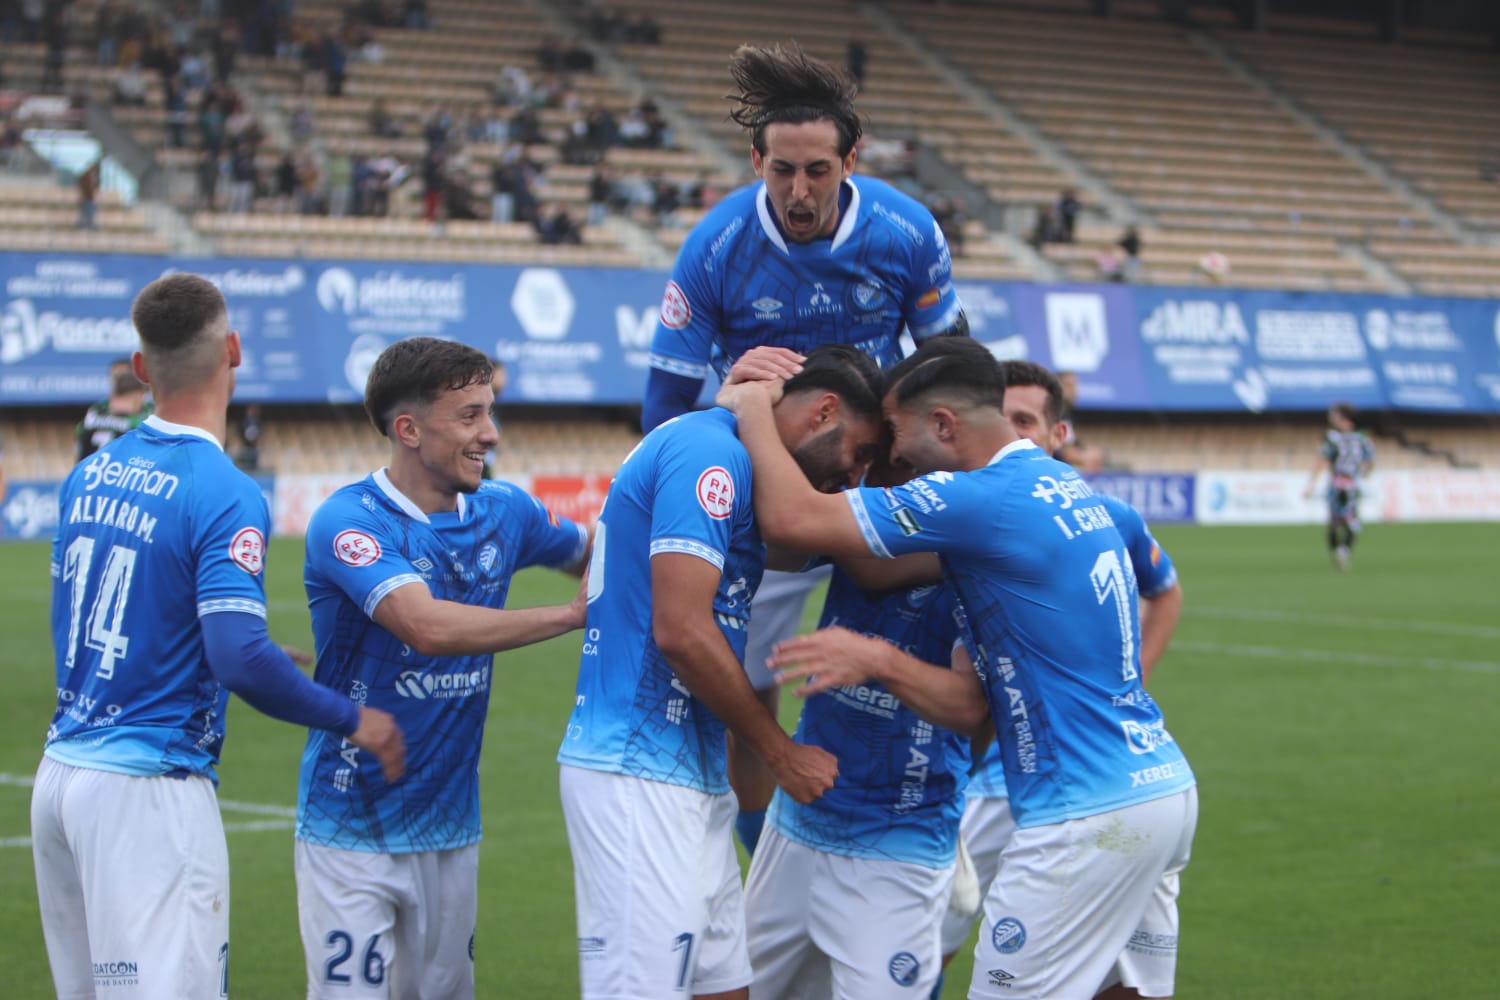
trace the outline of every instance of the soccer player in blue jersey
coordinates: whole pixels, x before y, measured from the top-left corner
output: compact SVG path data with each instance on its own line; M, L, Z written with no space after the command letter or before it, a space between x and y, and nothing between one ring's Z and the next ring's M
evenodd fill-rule
M32 840L43 929L58 996L218 997L228 990L229 859L214 789L229 691L276 718L328 732L371 754L380 785L401 775L404 744L391 716L312 683L267 636L263 570L269 514L260 488L225 455L226 414L241 356L238 334L229 329L225 300L212 282L181 272L150 283L136 298L130 315L142 342L131 362L135 373L155 393L156 411L137 429L110 441L73 470L61 488L59 525L53 548L51 625L56 655L57 702L31 799Z
M1318 458L1314 463L1303 496L1310 499L1325 469L1330 476L1326 491L1328 511L1327 542L1333 564L1341 573L1349 569L1351 551L1361 529L1357 506L1361 484L1373 469L1375 453L1368 436L1356 427L1354 406L1342 402L1333 404L1327 415L1328 425Z
M923 476L896 488L857 488L831 498L803 488L770 423L774 390L757 381L729 387L718 398L738 415L741 439L752 458L757 519L768 542L844 557L936 552L971 626L975 664L996 727L1016 829L1006 846L986 900L969 997L1087 997L1103 989L1163 880L1187 865L1198 804L1194 775L1141 682L1135 575L1109 509L1075 471L1017 435L1003 415L1004 384L997 363L983 346L960 337L925 343L891 372L884 408L893 433L892 459L912 465Z
M726 726L763 760L782 789L797 802L813 801L833 784L838 764L826 750L793 742L752 691L742 666L750 604L767 558L752 509L750 465L731 414L718 408L678 417L648 434L618 471L600 514L589 577L588 615L575 704L559 752L561 797L574 864L581 984L585 1000L662 1000L667 997L744 998L752 975L746 951L741 879L731 831L736 805L726 777ZM881 376L870 357L841 345L811 350L770 417L778 443L791 451L794 472L810 490L834 491L857 482L879 445Z
M1106 495L1102 498L1124 541L1139 593L1141 671L1144 684L1168 645L1182 609L1182 591L1172 560L1153 538L1139 512L1120 499ZM1170 997L1174 987L1177 928L1176 900L1179 878L1172 872L1162 882L1142 920L1142 932L1134 935L1117 963L1115 975L1124 996ZM999 868L1001 855L1015 827L1009 804L999 743L991 744L968 786L961 830L982 892L987 891ZM1003 412L1018 436L1030 440L1048 453L1057 454L1069 431L1064 418L1065 394L1060 378L1041 365L1023 360L1008 360L999 365L1005 388ZM946 960L964 943L975 918L949 911L943 920L943 950Z
M821 659L817 679L799 689L800 695L820 694L804 704L795 739L830 751L841 763L836 785L814 803L802 804L777 791L768 813L768 827L753 858L746 886L747 937L754 976L752 998L857 997L865 1000L923 997L940 972L940 928L953 876L964 788L970 765L969 738L924 720L928 672L954 673L959 681L944 688L948 705L968 710L976 727L987 729L988 716L973 665L960 641L960 618L952 588L943 583L865 591L843 569L834 569L817 636L839 660ZM897 485L911 474L877 461L865 485Z
M751 164L760 181L725 196L694 228L683 245L666 288L653 344L642 414L643 431L692 408L711 367L721 378L745 351L761 344L805 352L820 344L849 343L867 352L884 368L901 359L903 328L916 340L968 332L967 321L952 284L950 250L928 209L883 181L854 175L861 122L853 102L859 86L844 71L810 57L794 45L739 48L729 67L737 90L732 118L749 132ZM757 599L746 663L753 684L774 713L776 686L762 666L774 642L797 631L807 594L823 575L768 573ZM751 853L775 784L753 756L732 741L730 774L745 815L739 829Z
M317 650L317 678L354 702L384 707L400 720L410 745L409 774L394 786L380 783L368 758L327 731L312 730L302 759L295 855L300 923L308 973L308 996L461 1000L475 996L473 959L480 829L478 766L495 652L554 637L583 625L584 592L566 606L503 610L513 572L537 564L581 573L589 537L583 526L552 517L536 499L511 484L481 479L485 454L496 443L490 359L463 344L415 337L387 347L368 375L364 404L374 426L390 440L390 465L333 494L315 512L307 532L305 577Z

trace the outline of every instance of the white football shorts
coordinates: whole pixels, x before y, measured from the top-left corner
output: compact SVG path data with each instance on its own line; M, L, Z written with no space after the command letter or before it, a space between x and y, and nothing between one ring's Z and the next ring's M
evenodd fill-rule
M774 677L765 664L775 644L798 634L805 606L812 590L831 576L832 565L824 565L805 572L766 571L752 602L744 662L745 671L752 687L759 692L777 686Z
M985 898L999 868L1001 853L1015 831L1015 822L1010 809L1008 797L968 797L960 824L960 836L967 848L978 882L981 899ZM942 930L942 948L944 956L953 954L962 947L980 914L961 915L950 912L944 914Z
M474 950L477 909L479 844L448 850L390 854L339 849L298 841L294 845L299 921L306 965L309 1000L352 998L367 1000L469 1000L475 996Z
M214 785L207 777L136 776L67 765L44 757L37 771L31 802L33 852L44 937L59 1000L125 1000L200 1000L228 995L229 861Z
M580 977L583 1000L662 1000L725 992L749 985L752 976L746 950L743 895L732 829L738 806L733 794L711 795L681 786L564 765L560 769L561 800L574 866Z
M1089 817L1038 827L1018 828L1001 855L999 869L985 901L969 996L973 1000L1091 998L1108 983L1133 936L1150 926L1147 916L1165 879L1174 878L1187 865L1197 819L1197 790L1193 789Z
M820 851L790 840L768 825L753 858L746 886L747 937L754 976L750 1000L927 1000L941 968L940 929L953 875L953 868L933 869L911 863L854 858Z

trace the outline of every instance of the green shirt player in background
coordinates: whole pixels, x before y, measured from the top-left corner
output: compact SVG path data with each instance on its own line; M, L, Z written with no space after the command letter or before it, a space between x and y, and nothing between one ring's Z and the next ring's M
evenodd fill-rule
M1351 550L1361 529L1357 508L1361 485L1371 472L1374 462L1374 448L1367 435L1356 427L1354 407L1345 401L1330 406L1327 417L1329 426L1325 433L1319 456L1311 471L1303 496L1310 499L1324 469L1328 470L1330 478L1326 493L1328 508L1328 544L1333 564L1341 573L1348 570Z
M76 448L75 455L76 461L82 461L141 424L152 412L152 405L147 396L147 388L134 374L129 357L113 360L109 366L110 395L90 406L75 430Z

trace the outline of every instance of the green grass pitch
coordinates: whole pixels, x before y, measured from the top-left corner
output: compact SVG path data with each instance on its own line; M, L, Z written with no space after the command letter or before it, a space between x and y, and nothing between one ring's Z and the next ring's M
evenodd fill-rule
M1199 777L1202 810L1193 863L1184 876L1178 996L1208 998L1480 996L1495 990L1494 931L1500 890L1500 745L1497 730L1500 524L1371 527L1357 550L1352 574L1332 572L1317 528L1169 528L1158 532L1182 574L1187 606L1175 641L1151 685ZM577 635L499 657L482 765L486 830L476 954L479 997L564 998L577 995L570 863L557 798L554 753L571 704ZM46 546L0 545L0 945L9 1000L51 997L26 838L28 789L53 701ZM297 933L290 830L283 828L232 832L232 995L243 1000L285 1000L303 995L304 975ZM293 804L301 735L236 703L231 713L220 795L225 801L284 807ZM272 547L269 576L273 634L282 641L311 646L300 581L301 543L282 539ZM573 585L552 573L528 572L513 590L516 605L561 601ZM949 976L946 997L964 996L970 961L962 952ZM277 816L225 810L227 823L264 826Z

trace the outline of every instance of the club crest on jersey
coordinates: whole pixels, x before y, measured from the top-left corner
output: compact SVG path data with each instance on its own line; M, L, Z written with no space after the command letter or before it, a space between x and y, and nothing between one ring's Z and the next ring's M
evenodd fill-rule
M734 484L727 470L716 465L704 471L698 479L696 488L698 503L713 519L723 519L729 517L732 512L734 497Z
M888 964L888 970L894 982L901 986L912 986L917 980L920 973L920 961L910 952L902 951L893 955Z
M252 575L260 574L264 566L265 546L264 535L255 527L246 527L241 529L233 536L229 549L230 558L237 565Z
M334 554L340 561L352 567L363 567L374 563L381 557L381 547L374 537L362 531L351 529L339 533L333 541Z
M854 298L857 305L860 309L869 310L878 306L884 297L883 290L879 284L873 281L867 281L858 285L854 290Z
M486 543L481 549L477 561L479 566L486 572L492 571L498 556L498 547L493 543Z
M691 309L689 301L680 286L674 281L669 280L665 290L660 310L660 318L664 326L676 330L685 328L691 320Z

